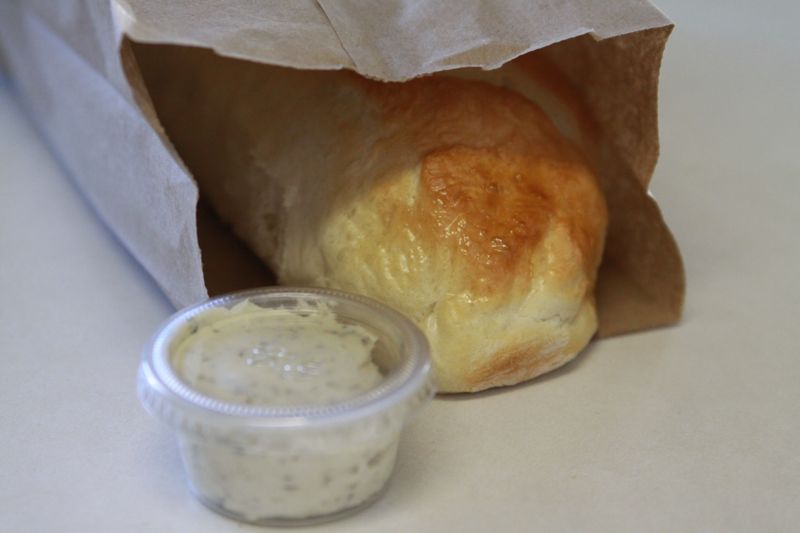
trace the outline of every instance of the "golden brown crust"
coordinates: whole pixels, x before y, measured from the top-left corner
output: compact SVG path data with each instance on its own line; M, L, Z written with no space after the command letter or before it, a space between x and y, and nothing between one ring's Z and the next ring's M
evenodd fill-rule
M403 228L413 230L417 241L427 241L429 258L437 255L433 250L449 249L448 264L439 266L457 273L439 275L448 284L424 321L435 350L442 391L473 391L517 383L535 377L572 359L590 339L596 326L593 293L607 219L605 204L593 174L577 149L562 135L537 105L513 91L482 82L431 76L403 84L370 84L366 92L381 112L391 141L410 143L420 156L419 184L413 203L404 209ZM495 326L487 326L475 317L501 315L509 308L520 313ZM396 212L403 194L393 189L380 198ZM444 301L451 303L453 332L446 329L449 314L438 311ZM469 329L481 336L502 335L506 343L483 343ZM394 303L402 307L408 297L400 297ZM400 134L392 135L394 125L401 125ZM564 307L559 300L575 302ZM406 290L426 290L406 285ZM417 309L410 310L420 320Z
M591 324L596 322L594 302L590 301L583 305L576 319L575 329L577 333L570 336L566 344L556 342L545 334L538 338L494 352L480 365L464 377L464 389L473 392L495 387L514 385L539 376L561 366L575 358L584 347L586 342L582 336L588 328L580 322Z
M467 376L466 381L466 388L471 392L482 390L489 388L517 384L545 373L567 361L561 361L566 355L560 351L544 354L547 347L545 343L534 341L524 345L512 347L493 353L484 364Z
M481 82L442 77L427 77L400 84L377 83L352 76L376 102L387 124L401 124L422 157L420 174L421 190L415 209L407 223L420 223L434 232L439 243L456 247L477 270L471 288L481 293L494 292L516 276L536 276L530 269L529 258L550 223L557 220L568 224L572 238L580 249L584 270L590 279L594 278L602 250L602 237L606 222L605 204L598 193L595 179L579 152L568 142L536 104L513 91Z

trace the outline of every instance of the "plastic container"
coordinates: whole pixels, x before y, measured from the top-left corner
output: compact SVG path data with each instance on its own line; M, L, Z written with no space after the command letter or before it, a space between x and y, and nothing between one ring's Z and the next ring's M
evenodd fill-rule
M145 349L138 379L138 394L146 409L174 429L191 490L209 508L237 520L263 525L299 525L332 519L370 505L383 491L394 467L400 433L407 419L434 395L434 388L428 343L420 330L406 317L382 304L363 297L329 290L297 288L265 288L221 296L176 313L162 326ZM298 309L311 313L320 304L333 311L338 322L362 326L378 339L369 355L380 370L381 380L376 386L356 396L328 405L281 406L247 405L220 400L197 391L180 376L174 363L175 349L196 324L195 318L213 308L230 308L245 300L267 309Z

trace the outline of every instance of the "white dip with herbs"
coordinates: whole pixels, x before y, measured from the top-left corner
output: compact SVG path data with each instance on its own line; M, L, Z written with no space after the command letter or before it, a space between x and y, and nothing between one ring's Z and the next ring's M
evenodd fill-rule
M363 327L338 321L333 311L325 306L295 310L263 308L246 301L229 310L216 308L190 319L186 333L173 350L171 359L174 370L192 389L217 400L256 407L319 406L344 401L376 387L383 379L371 356L377 338ZM203 501L219 511L249 522L268 522L319 517L356 506L374 497L388 480L394 464L400 425L384 419L380 430L373 426L362 432L353 426L328 428L323 431L222 433L186 432L179 439L183 459L193 488Z
M372 362L371 353L376 341L375 336L359 325L338 322L333 312L326 308L318 308L307 312L282 309L266 309L247 301L231 309L216 309L195 317L190 325L190 333L179 345L174 353L173 363L179 375L197 391L222 401L263 406L301 406L329 404L348 399L374 388L382 379L377 366Z

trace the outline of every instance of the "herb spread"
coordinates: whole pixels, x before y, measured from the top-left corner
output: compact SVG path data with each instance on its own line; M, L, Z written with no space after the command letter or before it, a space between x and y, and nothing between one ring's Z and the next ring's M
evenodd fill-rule
M366 392L379 384L383 378L370 357L377 338L363 327L338 321L334 312L325 306L294 309L267 309L246 301L230 309L216 308L189 319L186 333L173 349L171 361L176 373L193 389L217 400L252 406L315 406L336 403ZM190 481L197 495L210 506L224 513L249 522L267 522L277 519L304 519L322 516L359 506L376 497L392 473L401 423L385 421L379 426L360 433L346 427L314 432L281 435L186 433L178 439Z
M230 310L215 309L192 319L190 334L177 347L173 360L177 373L197 391L222 401L265 406L294 406L325 405L348 399L374 388L382 378L377 366L371 361L371 353L377 338L360 325L339 323L333 312L326 308L304 311L262 308L246 300Z

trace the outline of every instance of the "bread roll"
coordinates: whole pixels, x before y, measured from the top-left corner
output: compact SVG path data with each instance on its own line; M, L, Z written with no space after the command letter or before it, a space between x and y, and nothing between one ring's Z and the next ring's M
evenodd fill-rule
M381 300L410 316L429 337L441 392L474 391L522 382L566 363L586 345L597 328L593 290L606 229L606 208L596 180L581 155L535 103L511 90L481 81L445 75L430 76L403 83L381 83L347 72L302 71L219 57L206 50L142 45L136 53L159 118L180 155L197 180L202 194L241 239L275 271L281 284L321 286L355 292Z

